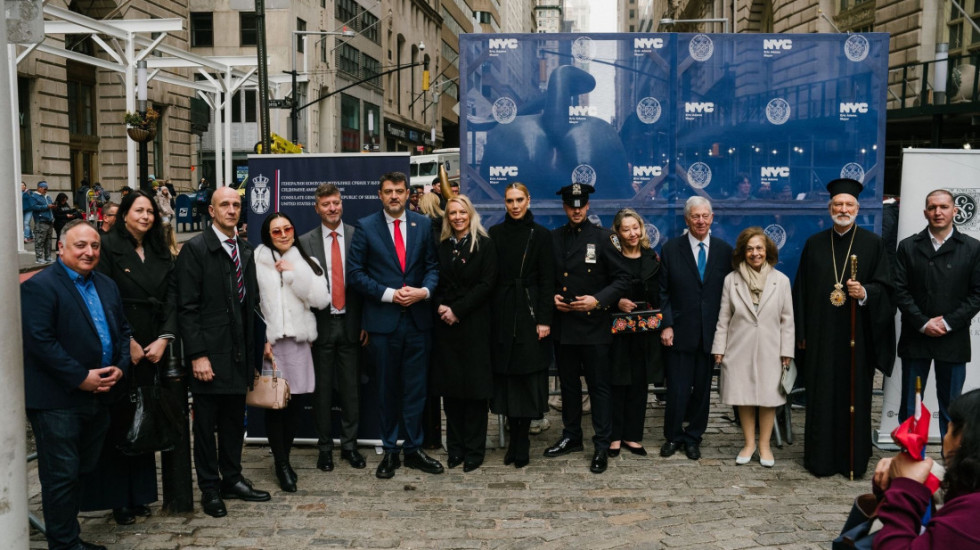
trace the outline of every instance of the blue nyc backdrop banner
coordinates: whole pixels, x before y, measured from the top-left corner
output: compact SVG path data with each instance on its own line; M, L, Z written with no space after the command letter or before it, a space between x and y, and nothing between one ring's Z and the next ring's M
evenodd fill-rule
M529 188L536 218L553 228L566 222L556 190L572 182L594 185L589 217L609 228L614 213L627 205L642 214L655 247L684 231L683 201L695 194L711 199L716 214L712 233L733 244L738 232L750 225L763 226L780 247L780 269L793 278L805 238L828 225L826 182L846 176L864 182L860 225L880 231L884 152L888 34L861 34L469 34L460 36L461 179L463 192L470 196L490 226L503 218L503 187L519 180Z

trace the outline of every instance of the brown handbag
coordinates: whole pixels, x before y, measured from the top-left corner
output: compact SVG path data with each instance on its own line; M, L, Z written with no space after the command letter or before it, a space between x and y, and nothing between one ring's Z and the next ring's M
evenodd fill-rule
M245 403L249 406L276 410L286 408L290 399L290 390L287 380L282 377L274 358L271 361L271 370L266 368L267 360L263 361L263 372L255 374L252 387L247 393Z

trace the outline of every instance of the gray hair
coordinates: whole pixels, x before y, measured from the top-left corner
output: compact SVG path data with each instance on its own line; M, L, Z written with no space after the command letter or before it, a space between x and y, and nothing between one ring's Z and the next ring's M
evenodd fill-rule
M74 219L69 221L63 226L58 240L58 244L62 247L66 246L66 237L68 233L76 227L83 224L87 225L91 227L85 220L79 219Z
M685 218L689 217L691 210L696 207L708 207L709 213L713 214L712 206L709 200L699 195L695 195L688 198L684 207L684 214Z

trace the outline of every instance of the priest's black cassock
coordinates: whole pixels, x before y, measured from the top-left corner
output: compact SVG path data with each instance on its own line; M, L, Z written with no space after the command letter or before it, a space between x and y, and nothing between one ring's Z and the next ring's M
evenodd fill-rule
M799 365L806 389L806 409L804 465L814 476L849 475L850 431L850 324L851 297L840 307L832 305L830 296L836 283L851 278L851 265L848 252L858 258L857 280L864 286L867 296L864 305L858 305L856 319L856 348L854 438L854 476L861 477L866 472L871 453L871 409L872 387L875 369L890 375L894 360L895 342L893 290L883 242L876 234L856 226L841 236L832 228L815 234L808 239L802 253L794 285L794 301L797 343L805 342L804 361Z

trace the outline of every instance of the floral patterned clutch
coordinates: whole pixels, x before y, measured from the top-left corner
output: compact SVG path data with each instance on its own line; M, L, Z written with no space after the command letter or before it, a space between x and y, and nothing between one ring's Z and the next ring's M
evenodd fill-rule
M611 334L628 334L649 332L657 330L660 328L663 316L659 309L638 309L630 313L618 312L612 313L611 330Z

